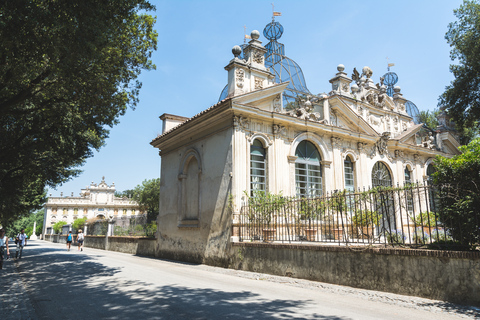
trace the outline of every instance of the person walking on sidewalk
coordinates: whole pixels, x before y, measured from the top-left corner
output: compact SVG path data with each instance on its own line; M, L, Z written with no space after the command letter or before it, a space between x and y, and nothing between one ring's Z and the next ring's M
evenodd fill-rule
M27 244L27 238L28 238L23 229L22 228L20 234L17 235L17 248L15 257L19 259L21 259L21 258L23 251L24 246L28 245Z
M67 236L66 243L67 247L67 251L70 251L71 246L73 239L72 231L69 231L68 235Z
M6 247L7 259L8 261L10 254L8 243L8 238L5 234L5 230L3 228L1 229L0 230L0 269L3 269L4 251Z
M78 244L78 249L79 251L83 251L84 234L83 233L81 229L79 230L78 231L78 232L76 240Z

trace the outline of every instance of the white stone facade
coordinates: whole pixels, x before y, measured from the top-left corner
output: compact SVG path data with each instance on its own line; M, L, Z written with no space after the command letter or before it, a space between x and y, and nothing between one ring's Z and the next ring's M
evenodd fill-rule
M276 194L281 193L286 196L296 196L313 190L316 195L350 188L359 189L373 187L382 174L387 174L391 185L403 185L407 176L411 182L426 180L428 167L436 155L452 156L458 153L459 144L451 132L444 128L430 135L407 114L405 105L406 101L397 86L393 97L387 96L384 84L374 84L370 68L364 67L361 75L355 71L351 79L344 71L344 65L339 65L331 82L331 91L327 94L306 96L295 109L286 110L282 104L282 93L289 83L275 84L270 70L264 66L264 59L257 59L265 50L254 36L245 50L245 59L240 59L234 47L234 57L225 68L228 72L228 97L192 118L183 121L177 116L163 114L164 126L162 134L150 143L161 151L161 172L160 211L158 219L159 256L193 260L192 255L198 255L197 261L222 258L222 252L219 248L229 241L231 224L253 186ZM302 185L300 169L302 163L306 166L315 162L316 177L307 175L306 179L318 181L312 185ZM298 147L313 146L318 153L313 162L306 156L300 160ZM264 163L253 161L255 145ZM352 164L347 171L345 160ZM380 173L379 166L386 169Z
M140 210L137 202L125 197L121 198L115 196L116 189L114 184L108 186L103 178L99 184L92 183L80 192L79 196L76 197L72 195L63 197L49 197L44 207L44 230L49 227L53 226L57 221L64 221L68 224L73 223L75 219L85 217L88 219L96 217L103 218L121 217L123 216L128 217L143 214Z

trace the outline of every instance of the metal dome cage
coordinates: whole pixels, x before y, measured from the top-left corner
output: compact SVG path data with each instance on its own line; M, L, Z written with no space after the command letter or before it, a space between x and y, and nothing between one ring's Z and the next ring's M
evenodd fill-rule
M276 40L280 39L283 33L283 26L278 22L273 21L265 26L263 33L264 35L269 41L265 46L267 52L265 55L265 66L270 69L275 76L275 83L281 83L289 81L289 83L283 94L283 105L285 109L290 110L299 107L299 100L304 99L311 94L306 85L305 79L301 68L295 61L285 56L285 52L284 45ZM220 96L219 102L227 97L227 86L225 86ZM238 57L244 58L243 50L246 46L246 44L240 45L242 49L242 54Z

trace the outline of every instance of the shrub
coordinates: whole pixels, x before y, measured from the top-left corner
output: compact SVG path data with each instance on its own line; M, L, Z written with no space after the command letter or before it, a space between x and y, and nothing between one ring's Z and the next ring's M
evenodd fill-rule
M393 245L398 244L403 244L406 238L402 230L394 230L391 232L387 232L386 235L388 243Z
M449 241L453 240L451 236L444 230L443 229L441 230L434 229L431 234L432 241L437 242L441 241L446 242L444 241Z
M352 223L357 227L367 227L378 226L380 221L382 217L382 215L377 213L376 211L364 210L357 210L352 218Z
M73 232L76 233L77 233L79 229L84 230L84 226L87 219L85 216L84 218L80 218L75 220L74 221L72 225Z
M64 221L60 221L56 222L53 226L53 230L54 230L56 234L60 233L61 229L62 231L62 226L66 225L68 223Z
M435 212L429 212L423 212L419 214L417 214L414 218L414 223L418 226L434 227L438 224L441 224L438 222L436 222L437 218Z
M417 244L424 244L428 242L430 238L428 234L421 229L423 228L416 228L416 229L413 235L413 241Z

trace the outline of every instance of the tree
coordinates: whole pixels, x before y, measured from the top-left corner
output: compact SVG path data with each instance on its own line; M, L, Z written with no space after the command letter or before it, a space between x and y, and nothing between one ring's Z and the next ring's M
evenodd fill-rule
M5 224L5 228L8 236L12 237L20 233L21 229L25 229L25 233L30 237L33 232L33 228L36 221L36 229L35 231L37 235L40 235L43 231L44 210L39 210L35 212L28 215L14 221L11 221L7 224Z
M78 233L78 230L82 229L83 231L86 221L87 221L87 217L85 217L81 218L75 219L73 223L72 224L72 228L74 233Z
M148 221L152 221L155 220L159 212L159 204L160 182L160 177L155 179L145 180L141 184L136 186L133 190L128 190L124 191L119 195L132 195L132 199L138 202L141 211L147 211Z
M417 117L418 122L420 123L424 123L426 127L427 127L432 130L436 130L436 129L439 124L437 117L441 111L437 110L431 112L427 110L428 111L420 111Z
M462 153L451 158L437 157L434 162L436 171L433 175L435 184L438 186L438 194L439 208L436 208L439 215L439 219L448 229L451 233L454 239L458 240L463 246L470 247L480 242L480 138L476 138L467 145L458 148Z
M65 221L59 221L55 223L52 227L56 234L60 233L62 231L62 227L68 223Z
M478 128L478 123L480 119L480 4L475 0L465 0L459 9L453 11L458 20L449 24L449 29L445 37L452 48L450 55L451 59L459 63L450 65L450 70L453 74L455 79L446 87L446 91L441 95L439 105L446 110L456 124L458 130L462 137L462 143L467 143L477 131L465 130L465 128Z
M13 217L24 215L40 206L45 197L44 191L45 185L56 186L81 172L78 168L104 144L110 128L117 123L128 107L135 108L141 84L137 79L142 70L151 70L155 67L150 59L157 42L157 34L153 29L155 19L146 12L156 9L146 0L118 0L114 1L74 0L43 1L37 0L2 1L0 8L0 140L0 221L4 222Z

